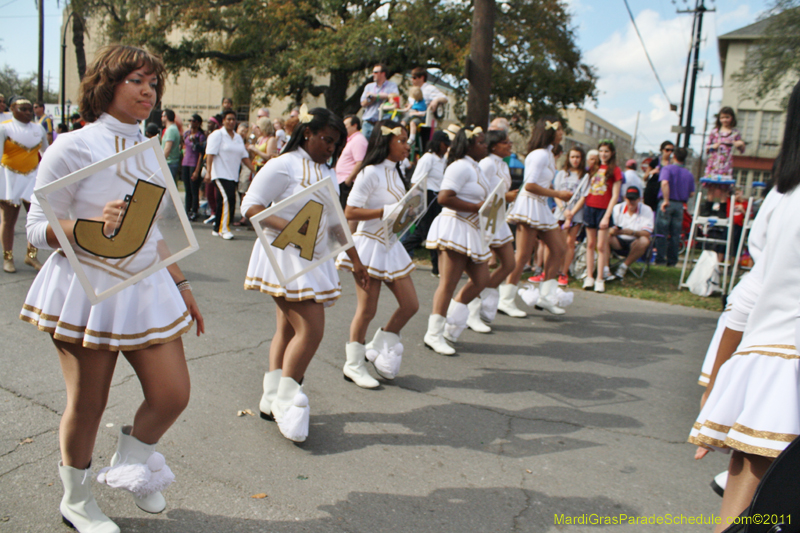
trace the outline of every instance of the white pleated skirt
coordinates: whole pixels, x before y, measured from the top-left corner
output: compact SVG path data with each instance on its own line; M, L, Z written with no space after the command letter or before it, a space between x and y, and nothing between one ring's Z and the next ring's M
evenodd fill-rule
M495 248L503 246L505 244L513 241L514 237L508 224L505 222L498 221L499 226L492 239L489 245L490 248Z
M89 301L66 257L57 252L50 255L35 279L26 297L20 318L51 334L54 339L77 344L96 350L131 351L172 341L190 329L192 320L181 295L167 270L163 269L93 306ZM92 275L109 275L101 271L92 269ZM119 280L109 280L113 284Z
M777 457L800 433L800 356L794 346L778 344L742 347L721 367L712 390L692 429L688 441L694 444L725 451L733 449L743 452L769 457Z
M257 290L275 297L281 297L293 302L311 300L330 306L341 296L341 285L332 258L294 280L288 283L286 287L281 286L277 276L260 241L255 241L249 262L244 286L244 290ZM299 271L306 267L306 263L289 249L289 252L273 248L278 262L283 272L290 273Z
M416 269L414 264L401 242L397 242L387 251L386 247L381 239L374 235L358 232L353 235L356 250L362 263L367 269L370 276L376 279L389 282L409 276ZM336 259L336 269L352 271L353 265L346 253L342 251Z
M548 206L545 198L540 196L533 195L523 190L518 196L513 206L507 216L507 222L514 224L524 224L534 229L548 231L559 227L555 216Z
M450 250L466 255L475 263L486 262L491 256L488 245L482 240L478 224L478 215L474 213L474 218L465 218L451 210L445 209L434 219L428 233L425 247L429 249Z
M35 170L25 175L19 174L7 168L0 167L0 180L3 180L0 184L0 199L18 205L23 200L30 203L33 194L37 173Z

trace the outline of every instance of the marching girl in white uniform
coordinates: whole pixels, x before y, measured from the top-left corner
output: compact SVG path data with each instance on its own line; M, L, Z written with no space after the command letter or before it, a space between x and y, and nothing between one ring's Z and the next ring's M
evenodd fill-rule
M755 264L760 258L766 242L766 234L769 221L773 212L783 195L778 192L776 188L772 188L763 201L755 218L748 234L748 250ZM742 282L741 279L728 297L725 309L718 320L717 326L703 363L698 383L702 386L707 386L717 353L721 336L725 328L727 316L737 298L737 289Z
M800 82L791 94L787 109L786 127L781 151L776 161L775 181L778 192L783 194L769 219L766 242L762 254L751 273L742 280L737 288L737 297L730 312L699 415L690 434L689 441L701 447L694 458L703 458L708 449L733 450L720 514L723 519L715 531L722 531L728 524L726 517L736 517L749 505L758 484L771 463L800 433L800 360L798 326L800 310L800 278L797 267L800 262L800 249L790 244L800 240L800 220L796 215L800 207L800 167L795 156L800 146Z
M762 204L748 234L748 250L755 264L760 258L766 242L766 234L769 221L773 212L783 195L773 188L767 195ZM726 307L720 316L713 336L702 365L698 384L707 388L719 348L721 339L726 327L728 317L738 297L740 289L743 285L743 281L747 276L746 274L735 287L727 299ZM727 470L715 476L712 485L713 489L721 494L725 489L728 473Z
M111 459L112 468L103 470L97 480L132 491L136 504L146 512L159 513L167 506L161 491L175 478L154 446L186 407L191 389L181 336L190 329L192 320L197 320L197 334L204 332L203 320L189 286L176 263L92 306L64 253L52 253L32 284L20 317L52 335L66 383L67 404L61 419L59 434L62 461L58 468L65 489L60 509L64 519L82 533L119 533L119 529L99 508L90 490L92 453L101 417L105 408L118 354L121 350L140 380L145 398L135 415L133 425L121 427L117 451ZM37 186L41 187L146 140L139 130L139 122L146 119L163 94L165 71L160 59L138 48L116 45L99 50L80 85L80 108L88 126L62 136L44 155L37 178ZM117 167L112 166L74 185L50 194L48 199L70 241L77 217L105 222L104 234L108 235L116 229L126 202L124 181L115 178ZM56 248L60 245L35 196L27 224L28 239L36 246ZM118 282L111 271L86 266L97 287ZM156 231L136 257L156 254Z
M504 305L512 308L517 291L516 287L525 265L529 261L538 237L544 242L550 252L545 265L545 279L540 285L540 295L535 307L545 309L554 314L564 314L564 310L557 305L556 293L558 272L563 263L566 250L566 244L556 219L547 204L546 197L553 197L567 202L571 197L570 191L556 191L549 187L555 176L555 160L552 149L562 141L563 133L558 116L539 118L534 128L528 143L529 153L525 161L525 177L524 184L516 201L508 216L508 221L517 225L516 236L516 262L514 270L509 274L505 285L500 286L501 311Z
M285 437L296 442L303 442L308 435L309 417L308 400L301 386L306 370L318 348L324 333L324 307L332 305L341 293L341 285L332 258L282 287L260 241L255 241L244 285L245 290L258 290L272 296L277 306L277 329L270 346L269 369L263 379L263 394L260 404L262 418L276 421L281 432ZM335 171L327 164L330 159L335 163L344 145L347 134L342 120L325 108L316 108L308 112L304 105L300 111L300 121L280 157L271 159L254 177L241 208L249 220L273 203L277 203L324 179L331 178L338 191ZM272 248L284 272L294 272L305 268L295 248L288 246L284 249ZM353 264L357 279L366 287L368 279L367 273L353 247L346 252ZM324 216L320 226L320 232L337 231L328 227Z
M489 281L488 260L491 256L487 244L483 241L480 230L478 212L491 190L491 185L477 164L488 152L484 133L480 127L470 126L458 131L450 148L447 166L438 199L443 209L434 221L429 231L426 248L440 250L440 282L433 299L433 307L424 341L426 345L438 353L451 356L456 352L445 340L445 336L454 343L466 327L469 314L468 304L479 295ZM464 271L470 278L454 299L453 294Z
M30 101L16 95L10 102L12 119L0 124L0 238L3 250L3 268L5 272L12 273L16 272L13 259L14 228L18 217L21 203L29 210L39 164L39 153L44 153L48 146L46 133L41 125L33 120L33 108ZM38 270L42 267L37 258L38 249L29 243L24 263Z
M510 228L505 220L498 220L495 233L489 246L497 258L499 266L491 273L487 286L481 293L480 297L473 300L468 306L470 312L467 324L471 330L481 333L489 333L492 329L483 322L492 322L495 318L499 303L499 293L498 288L515 266L513 243L513 235ZM494 188L499 180L505 184L505 202L513 202L516 198L519 190L510 191L512 182L509 167L503 159L511 154L512 144L505 130L491 130L486 133L489 155L480 161L479 165L485 176ZM515 307L500 309L505 313L513 316L517 313L523 313Z
M400 240L387 251L384 241L384 230L381 221L393 211L406 192L398 166L409 154L408 135L404 127L393 121L380 122L380 136L373 135L359 173L348 198L345 213L348 220L360 221L354 237L356 252L369 273L369 282L365 289L360 287L356 278L357 308L350 329L350 338L346 346L346 362L343 370L345 378L364 388L376 388L380 383L370 376L364 364L365 357L373 363L378 374L388 380L394 379L399 371L403 350L399 333L420 307L411 275L415 266ZM398 302L398 307L384 327L377 330L371 342L365 346L368 326L376 314L382 282L391 290ZM337 259L336 267L352 271L352 263L343 252Z

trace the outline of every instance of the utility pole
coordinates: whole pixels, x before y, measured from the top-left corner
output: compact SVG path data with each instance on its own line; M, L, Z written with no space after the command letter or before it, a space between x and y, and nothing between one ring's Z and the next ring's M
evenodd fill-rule
M470 55L467 59L466 70L466 77L469 82L467 105L467 123L487 129L489 121L489 103L491 88L493 31L495 16L495 0L475 0L474 4L473 25L470 44Z
M684 135L683 140L683 147L688 150L692 133L693 133L692 122L693 109L697 78L698 73L700 69L699 64L699 56L702 37L702 21L704 13L716 11L707 9L704 4L704 0L697 0L696 8L692 12L696 13L697 19L696 32L693 37L694 41L694 53L691 83L689 87L689 94L687 110L685 114L685 121L683 131ZM690 11L679 11L679 13L684 12Z
M722 85L718 86L713 86L713 75L711 75L709 85L705 86L700 86L701 89L708 89L708 95L704 126L703 130L700 154L698 158L698 163L697 176L702 177L703 167L703 158L705 151L705 143L706 133L708 126L708 117L712 90L723 87Z
M38 0L39 8L39 52L38 73L38 77L37 100L44 101L44 24L44 0Z
M691 39L689 49L687 55L685 71L684 75L682 92L679 115L679 127L683 125L684 114L685 108L686 92L693 48L694 38L697 22L697 14L695 13L693 17L693 22L691 34ZM682 133L679 130L677 137L675 146L680 146Z
M631 145L631 148L632 152L631 157L634 158L636 157L636 153L635 146L637 138L638 132L639 121L640 115L640 111L637 111L637 114L635 128L633 137Z

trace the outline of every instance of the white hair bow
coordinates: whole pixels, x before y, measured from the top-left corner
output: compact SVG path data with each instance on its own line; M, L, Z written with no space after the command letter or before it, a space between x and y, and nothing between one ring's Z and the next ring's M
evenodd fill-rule
M466 137L469 141L472 137L479 134L483 132L482 128L481 127L477 127L472 130L465 129L465 133Z
M393 129L382 125L381 128L381 134L384 136L393 135L398 136L402 133L403 129L400 125L394 128Z
M306 104L303 104L300 109L298 118L301 123L307 124L313 120L314 116L308 112L308 108Z

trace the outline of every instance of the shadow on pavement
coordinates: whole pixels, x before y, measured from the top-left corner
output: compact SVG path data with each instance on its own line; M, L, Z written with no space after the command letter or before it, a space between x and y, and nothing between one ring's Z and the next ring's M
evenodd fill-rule
M430 392L438 388L471 389L493 394L510 394L530 391L566 399L579 401L583 405L589 404L594 405L616 403L620 401L631 401L632 395L617 390L625 388L649 388L649 382L637 378L607 377L597 374L581 372L508 370L489 368L483 368L483 375L457 380L437 379L427 378L415 375L400 375L391 383L402 388L425 393Z
M346 500L318 507L329 516L310 520L252 520L208 514L199 511L178 509L168 511L165 517L143 518L116 518L116 523L126 532L196 533L239 533L262 532L288 533L303 532L393 533L456 532L483 533L512 530L535 533L552 530L557 515L576 516L595 514L601 516L636 515L636 511L604 496L590 498L572 497L552 497L536 491L498 487L494 488L470 488L438 489L425 496L413 496L359 492L351 492ZM269 506L269 499L264 499L253 505Z
M465 404L449 404L423 407L404 413L386 413L370 412L325 414L312 416L310 438L299 447L315 455L327 455L343 453L375 446L438 446L457 449L470 449L503 456L520 458L600 446L599 443L565 437L586 427L613 428L639 428L643 425L634 418L614 414L589 412L567 407L556 406L534 407L515 411Z

